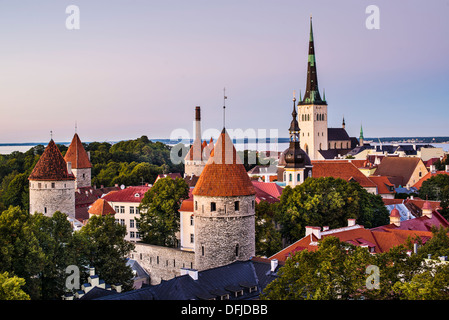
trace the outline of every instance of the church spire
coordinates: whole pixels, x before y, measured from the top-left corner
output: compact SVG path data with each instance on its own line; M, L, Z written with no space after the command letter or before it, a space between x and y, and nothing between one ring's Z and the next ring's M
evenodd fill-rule
M314 42L312 22L312 17L310 17L310 27L309 44L308 63L307 78L306 87L306 91L302 100L300 100L298 104L326 104L325 100L322 100L319 92L318 85L314 47Z

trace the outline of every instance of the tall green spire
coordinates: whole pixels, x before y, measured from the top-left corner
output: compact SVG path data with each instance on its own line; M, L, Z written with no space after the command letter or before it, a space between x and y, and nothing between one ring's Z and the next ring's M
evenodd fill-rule
M325 100L321 99L320 93L319 92L317 75L316 66L316 62L314 48L314 42L312 21L312 17L310 17L310 32L309 39L308 62L307 76L306 87L306 91L303 98L298 103L298 105L303 104L319 104L324 105L326 104Z
M363 134L363 129L361 124L360 134L360 138L363 139L364 139Z

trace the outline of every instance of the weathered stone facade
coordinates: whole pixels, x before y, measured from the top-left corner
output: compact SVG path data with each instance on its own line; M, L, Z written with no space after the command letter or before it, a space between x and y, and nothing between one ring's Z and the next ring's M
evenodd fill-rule
M194 196L195 251L195 268L199 270L203 270L228 264L238 260L247 260L255 255L255 195L247 196L223 197Z
M91 168L81 168L77 169L73 168L71 170L76 179L75 182L75 189L81 188L84 187L91 187Z
M34 215L35 212L42 213L47 216L52 216L57 211L67 214L71 219L75 217L75 180L53 181L43 181L29 180L30 213Z
M181 275L181 268L195 269L194 252L190 251L185 251L175 248L171 248L147 244L141 243L135 243L135 250L130 254L130 258L137 260L140 265L150 274L150 280L152 285L159 284L163 280L168 280L174 277Z
M205 166L205 162L201 160L185 160L185 175L187 176L191 176L195 175L196 176L200 176Z

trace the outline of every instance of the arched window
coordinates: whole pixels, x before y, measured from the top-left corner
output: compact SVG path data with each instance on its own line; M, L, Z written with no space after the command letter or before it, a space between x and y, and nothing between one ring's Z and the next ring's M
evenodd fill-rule
M319 146L319 150L322 150L322 144L320 142Z
M292 179L292 174L289 174L289 180L291 183Z
M301 176L299 172L297 175L297 182L300 182L301 180Z

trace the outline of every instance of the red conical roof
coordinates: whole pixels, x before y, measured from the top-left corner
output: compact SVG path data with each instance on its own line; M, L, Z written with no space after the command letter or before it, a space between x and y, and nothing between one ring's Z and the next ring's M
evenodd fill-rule
M393 210L391 211L390 216L391 217L393 217L400 218L400 214L398 209L396 209L396 205L395 205Z
M68 173L67 169L67 165L60 151L52 139L51 139L36 165L28 178L30 180L60 181L61 180L74 180L74 176Z
M71 162L71 166L73 169L90 168L92 167L87 153L85 150L77 133L76 132L69 147L64 158L65 162Z
M227 132L224 128L216 143L208 161L205 166L192 193L193 195L208 196L234 196L255 195L255 190L243 165Z
M111 215L109 214L115 215L115 211L109 203L105 200L100 198L101 199L96 200L90 208L89 207L88 213L98 215Z

